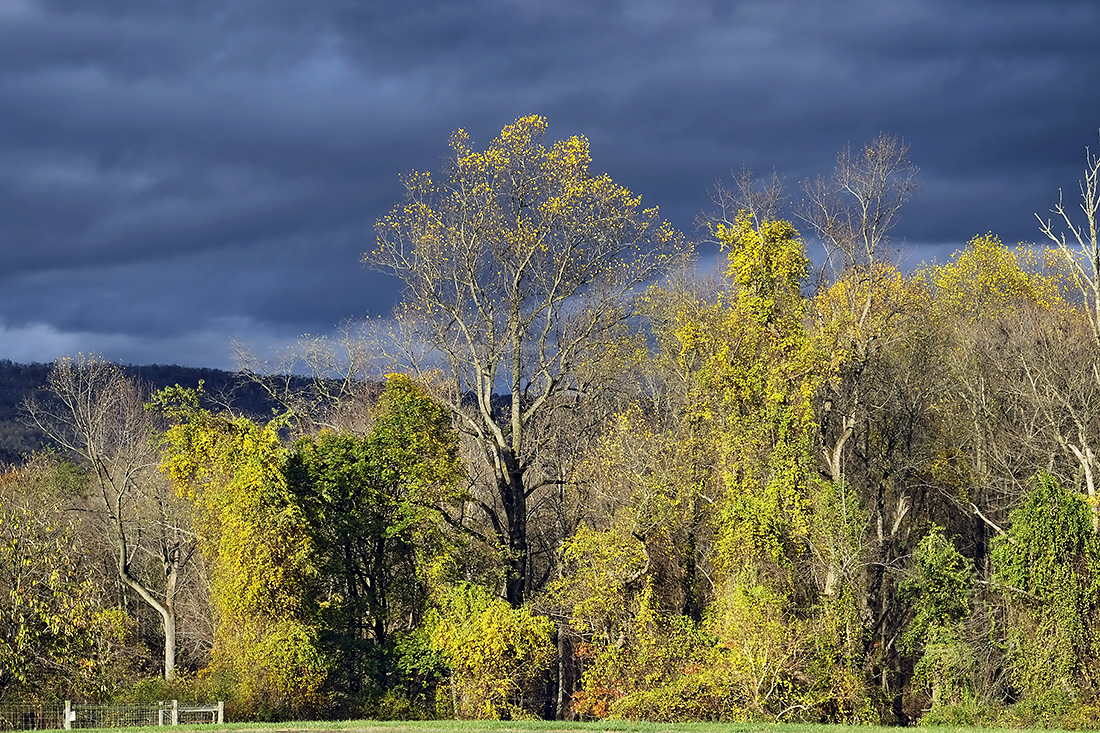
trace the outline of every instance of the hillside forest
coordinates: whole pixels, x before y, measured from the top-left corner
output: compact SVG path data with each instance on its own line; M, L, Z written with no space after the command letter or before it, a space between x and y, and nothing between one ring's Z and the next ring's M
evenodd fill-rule
M1096 229L1098 160L1087 156L1080 202L1060 202L1036 226L1044 245L1010 245L981 232L943 262L899 270L891 231L920 184L903 142L884 136L839 154L835 170L787 194L777 176L759 181L746 171L719 189L695 236L686 237L609 176L592 174L588 142L581 136L546 143L546 120L526 116L481 150L458 130L442 170L404 175L405 197L379 222L365 263L400 278L406 291L391 320L345 324L337 336L304 339L284 363L266 364L242 352L240 377L268 399L266 410L247 410L204 381L152 388L133 371L86 354L57 360L19 408L23 426L49 443L10 462L0 475L0 700L223 699L230 719L442 718L790 721L1100 726L1100 260ZM716 267L693 255L706 241L721 248Z

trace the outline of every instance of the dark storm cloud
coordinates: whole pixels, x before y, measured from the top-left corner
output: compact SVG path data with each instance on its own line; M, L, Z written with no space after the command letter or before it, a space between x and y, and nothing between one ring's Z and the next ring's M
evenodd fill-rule
M359 265L359 255L371 246L373 222L398 199L401 171L437 168L451 130L464 126L482 146L504 125L527 113L547 114L553 135L587 134L596 163L688 230L715 180L744 165L783 174L794 195L801 179L829 171L840 146L865 142L881 131L905 138L922 173L925 194L907 207L896 232L911 260L948 253L976 233L992 230L1011 242L1037 237L1033 214L1055 202L1059 186L1075 193L1085 145L1096 145L1100 103L1093 91L1100 67L1092 34L1100 19L1095 2L883 2L876 0L713 2L483 0L471 3L244 0L232 3L137 0L5 0L0 15L0 358L47 360L72 350L97 350L117 359L227 366L230 336L266 346L327 330L343 318L385 314L397 295L396 283Z

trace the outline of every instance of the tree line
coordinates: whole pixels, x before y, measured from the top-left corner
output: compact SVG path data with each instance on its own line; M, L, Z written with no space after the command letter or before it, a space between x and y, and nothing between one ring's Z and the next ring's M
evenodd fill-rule
M973 723L1081 726L1100 721L1100 500L1096 487L1100 433L1100 259L1095 228L1098 160L1087 157L1080 221L1060 202L1038 227L1050 246L1007 246L991 233L976 236L945 262L902 273L892 255L890 232L919 183L904 143L885 136L840 154L833 174L803 183L799 205L788 204L778 177L760 181L747 172L720 189L700 229L726 256L720 272L700 274L686 238L609 176L592 174L588 142L576 136L545 145L546 120L526 116L480 151L459 130L442 171L404 176L405 198L377 223L375 246L363 259L407 286L389 329L346 323L340 336L305 340L293 355L298 373L242 358L243 371L280 406L269 420L240 414L200 386L148 390L118 367L91 356L54 363L46 393L25 402L26 420L55 440L56 451L32 454L1 477L0 691L4 697L218 696L236 717L272 719L324 716ZM802 231L826 249L821 266L810 261Z

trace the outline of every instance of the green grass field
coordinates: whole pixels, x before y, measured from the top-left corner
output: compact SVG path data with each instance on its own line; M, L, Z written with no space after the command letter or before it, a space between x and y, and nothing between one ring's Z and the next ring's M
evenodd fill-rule
M1019 731L1020 729L966 727L915 727L903 729L895 727L826 725L820 724L678 723L668 724L622 721L605 721L582 723L555 721L427 721L419 722L358 720L272 723L234 723L222 725L175 726L171 733L214 733L219 730L246 733L432 733L601 733L896 733L900 731L933 731L937 733L996 733L1000 731ZM151 733L164 733L164 728L128 728L126 731L147 731ZM1049 729L1028 729L1036 731Z

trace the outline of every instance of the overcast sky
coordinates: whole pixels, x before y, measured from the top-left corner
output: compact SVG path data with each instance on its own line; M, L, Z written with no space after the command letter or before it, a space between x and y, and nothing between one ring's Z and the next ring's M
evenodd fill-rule
M942 260L976 234L992 231L1009 243L1039 239L1034 213L1048 211L1062 188L1075 197L1087 146L1097 150L1100 121L1100 4L1093 0L762 0L721 2L628 0L478 1L226 0L0 0L0 358L42 362L82 350L127 363L165 363L232 368L231 337L261 349L328 331L341 319L386 315L400 291L397 282L359 263L373 243L373 222L399 200L401 172L438 169L450 131L462 126L481 148L505 125L532 112L548 117L551 139L581 133L591 140L595 171L606 171L689 233L715 181L744 166L782 174L794 194L803 179L830 171L841 146L867 142L881 131L905 139L923 180L923 194L907 206L895 231L909 267L934 256Z

